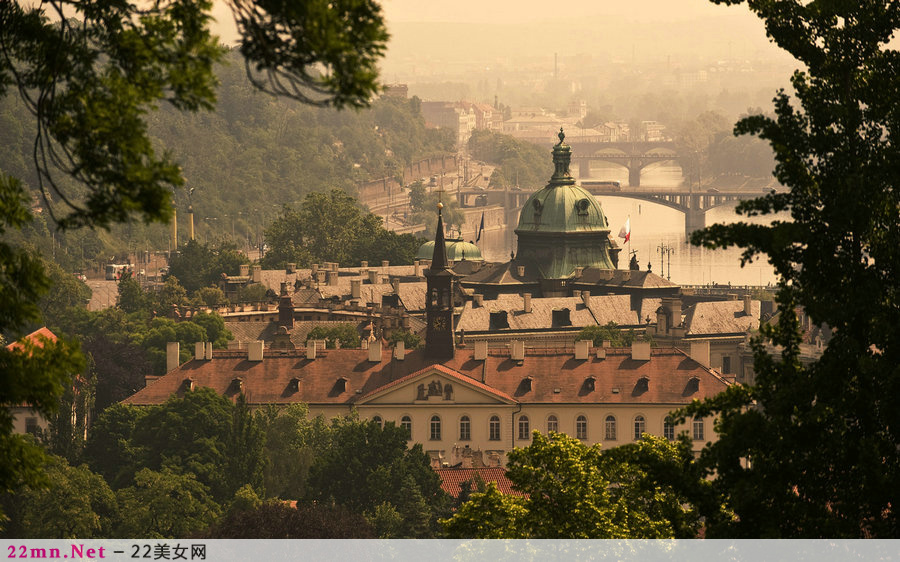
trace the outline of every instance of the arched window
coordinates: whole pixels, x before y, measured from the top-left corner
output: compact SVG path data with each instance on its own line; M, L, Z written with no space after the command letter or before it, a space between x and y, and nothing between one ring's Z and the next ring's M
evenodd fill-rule
M675 437L675 424L673 418L667 416L664 421L663 432L664 438L670 441L674 441Z
M701 441L705 439L704 432L704 420L700 417L695 417L692 422L693 436L693 440Z
M556 415L550 415L547 419L547 432L559 432L559 426L558 419Z
M430 440L441 440L441 420L439 416L433 415L430 420Z
M463 416L460 418L459 431L459 439L463 441L471 440L471 422L469 416Z
M529 418L523 415L519 416L518 423L518 439L522 440L526 440L530 439L530 425Z
M641 415L637 415L634 419L634 441L640 440L642 434L646 432L646 423L645 418Z
M498 441L501 439L500 430L500 419L498 415L494 415L490 417L489 424L489 440L494 441Z
M400 423L400 427L406 431L407 436L407 440L411 440L412 425L412 421L409 415L404 415L401 419Z
M381 417L382 416L376 415L372 417L371 421L377 424L380 428L383 427L383 421Z
M586 416L580 414L576 419L576 438L582 440L587 440L587 428L588 424Z
M617 440L617 427L616 418L612 415L608 415L605 419L605 440Z

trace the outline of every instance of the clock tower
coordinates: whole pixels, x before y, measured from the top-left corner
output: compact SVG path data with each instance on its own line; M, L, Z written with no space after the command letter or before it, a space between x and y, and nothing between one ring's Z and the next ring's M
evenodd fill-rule
M427 283L426 306L426 322L427 320L425 356L430 359L448 359L453 357L455 351L453 294L454 288L454 274L450 269L448 264L442 216L442 203L438 203L438 217L433 255L430 267L425 273Z

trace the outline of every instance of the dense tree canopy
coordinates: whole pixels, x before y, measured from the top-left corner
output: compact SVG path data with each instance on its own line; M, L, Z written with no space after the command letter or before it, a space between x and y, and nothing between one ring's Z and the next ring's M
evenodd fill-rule
M609 451L601 451L600 445L587 446L580 441L563 434L534 432L531 445L508 453L507 475L516 490L526 496L504 495L491 483L485 492L474 492L450 519L442 521L448 536L458 538L645 538L695 537L699 527L699 516L688 501L688 492L695 492L702 486L700 472L690 469L692 455L689 441L670 442L646 434L638 443L623 445Z
M498 166L490 180L491 187L506 187L521 186L525 188L536 188L545 184L552 173L552 167L549 156L549 151L526 141L519 140L511 136L484 130L475 130L469 140L468 148L471 155L475 158Z
M336 262L344 266L358 266L362 260L378 263L383 260L389 260L393 264L411 264L421 243L416 237L407 234L399 235L384 229L381 218L364 210L355 198L340 190L333 190L328 193L310 193L297 210L286 206L282 214L266 232L267 253L261 261L265 268L282 268L288 263L295 263L302 268L313 263Z
M735 386L721 396L687 410L689 414L720 413L719 440L704 451L700 461L716 476L714 484L735 516L706 518L710 536L773 537L896 537L900 528L898 513L900 482L900 404L900 308L897 297L900 274L900 196L897 189L898 135L900 128L895 93L900 85L900 53L889 44L900 26L900 7L894 2L804 2L797 0L747 0L748 7L763 20L770 38L804 65L792 75L793 93L779 92L774 99L774 116L754 115L739 121L735 134L753 134L768 141L775 152L777 179L790 190L740 204L737 211L749 216L788 212L791 219L762 224L716 225L694 235L694 242L716 247L735 245L744 248L745 262L760 254L766 256L779 277L777 301L781 313L777 322L763 329L764 338L777 346L779 356L770 356L760 340L755 345L756 386ZM801 305L813 322L827 324L835 332L821 358L812 364L802 362L796 307ZM742 0L714 0L718 3L741 4Z

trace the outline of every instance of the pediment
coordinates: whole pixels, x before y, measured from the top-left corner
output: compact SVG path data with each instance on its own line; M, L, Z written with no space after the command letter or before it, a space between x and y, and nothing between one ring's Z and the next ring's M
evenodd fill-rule
M442 366L435 365L388 384L363 396L357 404L406 404L410 405L425 404L443 405L456 404L510 404L516 402L512 398L462 374Z

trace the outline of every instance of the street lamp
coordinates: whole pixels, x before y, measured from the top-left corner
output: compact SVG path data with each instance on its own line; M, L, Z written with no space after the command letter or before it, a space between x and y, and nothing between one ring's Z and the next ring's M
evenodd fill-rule
M659 245L657 249L661 259L660 270L661 275L665 272L666 261L668 265L668 272L667 279L671 281L671 255L675 253L675 249L667 244L664 243Z

